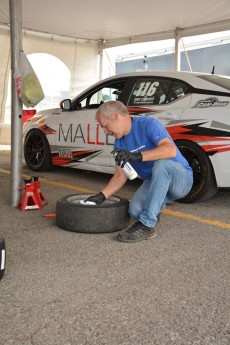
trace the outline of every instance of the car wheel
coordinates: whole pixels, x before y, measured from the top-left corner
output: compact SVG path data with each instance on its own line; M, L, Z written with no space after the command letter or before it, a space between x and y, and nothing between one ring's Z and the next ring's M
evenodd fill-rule
M177 201L185 203L191 203L205 201L209 199L215 195L218 190L214 173L213 168L211 162L209 158L203 150L195 143L189 141L177 140L176 144L182 154L187 160L189 164L193 171L194 182L191 190L185 197L178 200Z
M5 263L6 259L5 261L6 253L5 242L3 238L1 236L0 238L0 278L1 280L3 276L5 271Z
M33 171L41 171L50 170L52 167L51 154L49 145L48 141L46 137L40 130L36 129L31 131L27 134L27 135L25 139L24 146L24 155L27 166Z
M79 201L86 200L91 194L76 194L63 197L58 200L56 204L56 221L58 226L63 229L76 232L87 233L107 233L122 230L128 226L130 218L128 212L129 201L116 196L113 196L106 200L101 205L82 205Z

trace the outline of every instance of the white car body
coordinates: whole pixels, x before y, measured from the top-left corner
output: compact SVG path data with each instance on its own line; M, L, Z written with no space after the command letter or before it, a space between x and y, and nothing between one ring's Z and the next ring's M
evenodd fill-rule
M47 139L50 149L52 164L108 173L114 173L114 160L111 154L114 138L110 136L106 136L95 120L95 114L102 101L119 99L127 106L132 116L151 116L158 119L167 129L176 143L179 139L183 146L189 142L198 145L211 163L214 174L215 182L217 187L230 187L230 175L229 171L230 161L230 77L188 72L152 71L123 74L108 78L94 85L83 92L71 101L67 100L63 101L63 108L51 109L40 112L24 124L25 158L28 165L34 171L44 170L42 164L30 162L29 153L33 152L29 145L26 146L28 136L36 129L42 132Z

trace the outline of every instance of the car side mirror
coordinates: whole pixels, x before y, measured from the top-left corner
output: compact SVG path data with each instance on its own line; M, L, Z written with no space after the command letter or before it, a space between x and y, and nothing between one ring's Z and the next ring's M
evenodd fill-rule
M60 108L64 110L70 110L71 108L71 100L69 99L65 99L61 101L60 104Z

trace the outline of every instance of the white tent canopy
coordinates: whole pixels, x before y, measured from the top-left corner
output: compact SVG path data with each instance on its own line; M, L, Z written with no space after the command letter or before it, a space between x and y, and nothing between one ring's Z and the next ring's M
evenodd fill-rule
M144 0L140 1L132 0L119 0L108 2L108 0L96 0L98 1L86 0L82 1L76 0L67 0L63 1L51 0L22 0L22 26L24 29L54 35L61 35L72 38L85 40L102 41L105 48L126 44L163 39L173 38L175 34L175 30L179 27L182 36L188 36L220 31L229 30L230 26L230 5L229 0L210 0L206 1L194 0L176 0L172 1L168 0ZM9 16L9 0L0 0L1 11L0 14L0 24L8 25L10 21Z
M70 0L61 1L53 0L20 0L22 7L23 48L26 54L37 53L41 52L53 55L60 59L67 67L71 73L70 98L101 78L101 72L102 60L99 64L98 56L102 57L103 48L113 47L128 44L175 38L176 40L174 68L179 70L179 39L182 37L226 30L230 30L230 0L210 0L206 2L195 0L163 0L159 1L153 0L118 0L110 3L106 0L88 1ZM0 34L1 48L0 71L0 123L3 123L5 105L10 67L10 18L9 3L13 0L0 0ZM3 135L8 135L6 130ZM0 143L2 138L0 134Z

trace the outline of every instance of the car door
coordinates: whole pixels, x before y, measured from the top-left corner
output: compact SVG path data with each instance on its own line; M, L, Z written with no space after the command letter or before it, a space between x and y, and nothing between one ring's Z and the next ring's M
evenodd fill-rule
M105 135L103 130L95 120L95 115L97 110L102 103L111 100L122 99L122 95L125 89L126 83L126 79L115 79L115 80L104 83L88 91L78 99L75 99L73 103L70 111L64 111L58 118L58 131L57 142L59 157L70 156L75 159L71 164L72 166L82 164L86 167L87 165L104 166L110 166L115 164L112 160L111 152L113 147L114 139L112 136Z
M171 79L173 78L141 76L134 80L129 99L127 104L131 115L138 116L151 116L158 119L163 125L167 126L170 122L178 120L182 115L184 111L189 105L191 101L191 97L189 85L182 81Z

